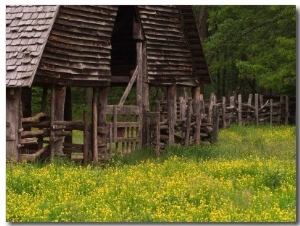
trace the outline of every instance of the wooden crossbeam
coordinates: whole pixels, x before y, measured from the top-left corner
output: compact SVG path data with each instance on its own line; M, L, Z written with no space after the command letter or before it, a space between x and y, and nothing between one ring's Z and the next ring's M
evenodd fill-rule
M137 65L133 74L133 75L130 80L120 101L118 105L118 106L122 106L124 103L132 87L132 86L136 79L138 74L139 69L138 65Z

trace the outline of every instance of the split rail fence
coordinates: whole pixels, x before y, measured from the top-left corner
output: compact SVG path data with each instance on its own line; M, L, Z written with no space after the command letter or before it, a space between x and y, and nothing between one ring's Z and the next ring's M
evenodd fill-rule
M94 154L93 147L107 147L107 153L95 153L98 155L109 155L115 152L129 153L133 150L140 147L145 144L155 147L158 156L163 151L166 144L179 144L185 146L192 144L209 143L217 141L219 128L225 128L233 124L244 125L255 124L283 124L287 125L291 119L295 118L295 109L290 110L291 106L295 106L295 99L287 96L269 97L256 94L250 94L246 102L242 102L242 95L233 95L228 98L224 97L219 101L214 94L211 94L209 99L203 99L203 94L198 98L185 97L181 96L175 100L157 101L153 111L145 111L145 115L143 125L147 125L142 128L139 117L144 110L141 109L137 106L118 106L108 105L106 113L109 119L106 123L106 126L99 126L94 129L88 121L87 112L84 110L83 120L77 121L59 121L52 118L41 112L32 117L25 118L21 117L22 120L19 132L21 136L19 143L19 147L23 150L20 154L20 159L33 160L42 155L49 155L52 146L55 146L57 142L62 142L64 155L71 157L76 158L76 153L81 153L77 158L83 159L85 164L88 160L92 160ZM75 144L72 140L72 130L78 130L83 131L83 144ZM141 134L145 132L146 136L146 141L141 141ZM97 135L107 136L105 138L97 139ZM105 159L109 156L102 156L101 158ZM38 128L32 131L31 128ZM35 148L30 148L33 144Z
M166 143L177 143L186 146L191 143L200 143L216 142L218 139L218 132L219 128L225 128L233 124L244 125L249 125L268 124L272 125L279 124L288 124L290 118L294 118L294 112L290 113L290 105L295 103L295 99L290 100L290 96L279 96L269 97L257 94L250 94L247 99L247 102L242 102L242 95L233 95L228 98L222 96L222 100L217 100L216 96L212 93L209 99L203 99L202 93L200 96L200 101L182 96L177 99L176 104L176 110L172 115L168 111L168 105L173 104L166 101L156 102L156 110L152 112L148 112L148 124L149 130L148 142L155 146L158 151L162 152Z

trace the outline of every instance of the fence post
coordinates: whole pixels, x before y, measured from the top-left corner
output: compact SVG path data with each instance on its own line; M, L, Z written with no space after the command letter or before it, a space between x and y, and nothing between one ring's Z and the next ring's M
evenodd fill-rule
M258 125L258 95L256 92L255 97L255 115L256 125Z
M156 153L158 157L160 154L160 148L161 150L160 141L160 102L157 102L156 105L156 109L158 116L157 114L156 121Z
M195 142L196 144L200 144L200 138L201 120L201 114L200 97L200 87L194 87L192 90L192 97L194 101L194 107L193 111L196 118L196 123L195 138Z
M249 94L248 101L248 105L251 106L252 104L252 94Z
M262 108L264 104L263 101L263 95L258 96L260 97L260 108Z
M238 124L241 125L242 125L242 98L241 94L238 94Z
M280 95L280 119L279 124L283 123L282 122L282 118L284 117L283 112L283 106L282 108L283 102L283 97L284 96Z
M270 124L272 127L273 115L273 99L270 99Z
M192 101L190 98L188 101L187 113L186 122L186 127L185 140L184 145L187 146L188 146L189 142L190 134L191 122L192 106ZM198 113L201 114L201 112Z
M214 143L218 141L218 137L219 123L219 110L218 105L213 105L213 127L212 140L211 138L212 143Z
M211 124L212 122L212 115L214 100L214 93L211 93L210 100L209 110L208 115L208 124Z
M175 141L174 136L175 131L174 130L175 125L176 121L176 85L172 85L167 88L167 106L169 125L169 142L170 144L174 144Z
M287 96L285 96L285 102L286 100L285 109L285 125L288 125L289 113L289 97Z
M224 95L222 98L222 112L223 124L223 128L226 128L226 98Z

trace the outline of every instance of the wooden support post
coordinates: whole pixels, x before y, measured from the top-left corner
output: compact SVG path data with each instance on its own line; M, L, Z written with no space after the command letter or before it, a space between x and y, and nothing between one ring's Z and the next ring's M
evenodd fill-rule
M117 106L115 105L113 105L113 143L114 141L116 145L115 149L116 148L115 150L116 154L118 150L117 135L117 119L118 121L117 116L118 116L117 113Z
M66 87L64 86L55 86L55 106L54 111L55 109L54 118L55 121L64 120L65 101L66 95ZM55 139L54 145L54 149L55 155L59 155L63 154L63 136L56 136ZM52 128L51 128L52 130L54 129Z
M172 85L167 88L167 95L168 93L167 100L168 118L169 123L168 128L169 126L169 142L170 144L174 144L175 141L174 136L175 132L174 129L176 121L176 85Z
M43 88L41 103L41 106L40 111L44 113L46 113L47 109L47 94L48 88L46 87ZM38 149L41 149L43 146L43 137L39 137L38 140Z
M258 95L256 92L255 97L255 121L256 119L255 124L258 125L259 118L258 117Z
M224 95L222 98L222 116L223 124L223 128L226 128L226 98Z
M188 146L190 137L191 123L192 107L192 101L191 99L189 100L188 101L187 113L186 122L186 129L185 138L184 145L187 146ZM201 112L198 113L201 114Z
M192 97L194 101L194 107L193 111L196 118L196 125L195 138L195 142L198 146L200 143L200 138L201 120L201 114L200 97L200 87L193 87L192 90Z
M213 126L212 124L213 130L212 139L211 139L213 144L214 143L218 141L218 137L219 125L219 109L217 105L213 105Z
M149 94L149 86L147 76L147 53L146 42L144 41L142 45L142 56L141 75L143 79L142 83L143 97L142 95L143 110L144 112L142 113L148 112L150 111ZM150 138L150 128L151 127L145 126L150 124L150 118L147 119L144 113L144 118L142 132L142 146L147 145L151 146L150 145L150 139L148 141L148 137Z
M139 125L137 133L138 141L138 148L141 148L142 146L143 136L143 132L144 114L145 114L143 106L143 77L141 71L141 70L143 63L143 43L139 41L136 44L137 62L136 62L138 66L138 71L136 87L136 102L138 107L139 105L141 113L140 114L138 117L138 123Z
M160 154L161 145L160 144L160 102L156 102L156 108L158 115L157 113L156 122L156 155L159 156Z
M22 129L22 125L20 125L20 118L19 120L21 110L23 109L20 109L21 103L20 105L21 99L21 89L19 88L7 88L6 91L6 159L12 161L17 162L18 160L18 148L19 140L21 136L18 131L21 127Z
M92 126L93 144L93 162L96 166L97 165L99 160L98 151L98 136L97 132L98 118L98 107L97 107L99 92L99 88L93 88L93 98L92 103L93 101L92 108L93 113L92 122Z
M88 127L88 117L87 112L88 111L84 110L83 115L84 128L83 133L84 146L83 149L83 165L86 166L88 162L89 153L89 149L88 142L89 144Z
M108 156L106 142L107 144L107 138L108 130L106 120L107 98L109 89L109 87L104 87L100 89L100 90L98 98L98 124L97 122L98 127L102 128L102 130L98 131L98 139L97 143L98 147L98 153L101 154L101 158L106 161L108 160Z
M288 125L289 115L289 98L286 94L285 99L285 125Z
M238 94L238 124L241 125L242 125L242 98L241 94Z
M273 117L273 99L270 99L270 124L272 127Z
M52 129L54 124L55 116L55 87L56 86L52 85L51 92L51 105L50 122L50 129L51 127L50 134L50 146L49 144L51 155L51 161L53 161L55 156L54 145L54 138L55 140L54 134L54 130Z
M72 106L71 89L72 88L68 87L67 86L66 91L65 103L64 110L65 108L64 113L64 120L67 121L72 121ZM68 143L72 143L72 135L68 136L65 137L65 142Z
M88 123L89 125L88 118L88 113L87 108L89 104L88 95L88 90L86 87L84 92L85 102L85 107L83 113L83 118L84 128L83 132L84 140L84 145L83 158L83 162L84 166L86 166L88 162L89 156L89 148L90 138L90 134L88 130Z

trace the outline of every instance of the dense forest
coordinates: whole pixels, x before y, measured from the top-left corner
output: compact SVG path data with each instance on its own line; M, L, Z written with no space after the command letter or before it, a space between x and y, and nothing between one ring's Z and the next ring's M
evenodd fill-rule
M230 92L235 91L245 96L251 93L258 93L266 95L296 95L296 6L245 6L232 6L193 6L194 11L194 15L198 25L200 36L209 68L212 84L210 85L202 85L201 90L205 97L208 97L210 92L214 92L219 99L222 96L227 96ZM84 105L84 89L80 88L72 88L73 117L76 118L77 112L82 112ZM113 87L110 92L108 99L108 104L117 104L126 87ZM164 91L157 87L150 87L150 101L160 99ZM135 87L134 86L124 104L135 104ZM39 108L40 100L33 99L33 112L39 112ZM42 90L34 87L33 91L36 97L42 96Z
M234 6L194 6L194 12L197 19L201 37L212 80L212 85L208 89L214 92L219 96L226 95L233 90L243 94L258 92L262 94L283 94L295 96L296 92L296 6L245 6Z

